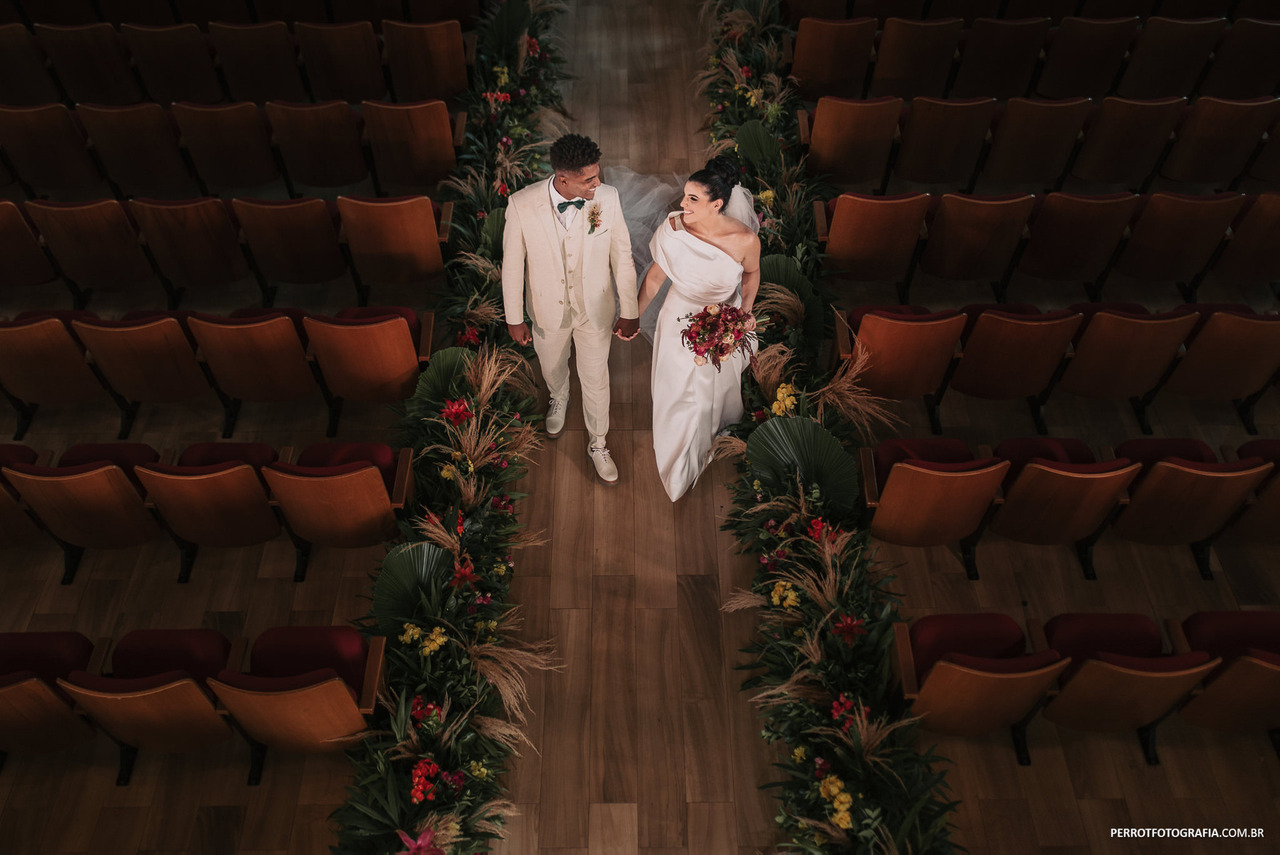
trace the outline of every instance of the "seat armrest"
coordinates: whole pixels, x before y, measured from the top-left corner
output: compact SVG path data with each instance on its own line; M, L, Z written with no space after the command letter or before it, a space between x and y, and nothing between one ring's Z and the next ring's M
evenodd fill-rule
M94 643L89 662L86 669L88 673L95 675L101 675L109 653L113 650L114 644L110 637L99 637Z
M914 654L911 646L908 623L904 622L896 622L893 626L894 635L893 640L893 645L895 653L892 662L898 682L901 684L904 698L908 700L915 700L919 693L914 660Z
M434 313L430 311L423 311L419 313L420 327L420 338L418 358L420 365L429 361L432 350L434 327Z
M392 507L398 510L404 508L412 486L412 465L413 450L409 447L404 447L399 450L394 480L390 498Z
M295 448L291 446L285 446L280 449L278 457L278 462L289 464L294 463L295 456Z
M840 360L852 359L854 355L854 335L851 327L844 312L833 306L835 321L835 332L838 356Z
M1116 459L1114 449L1112 446L1105 445L1100 446L1099 453L1100 460L1104 462L1114 461Z
M380 688L385 656L386 636L373 636L369 638L368 653L364 673L364 681L359 702L359 711L364 715L372 715L375 709Z
M810 115L807 110L799 109L797 113L799 140L802 146L808 147L811 139Z
M819 245L823 245L827 243L829 238L829 225L827 219L826 205L822 200L818 199L813 201L813 209L816 231L816 237Z
M875 476L874 461L874 455L871 448L864 446L860 448L860 466L864 492L864 496L867 507L874 508L878 507L879 501L878 487Z
M244 636L238 636L232 640L232 646L228 656L227 665L227 669L235 671L243 671L247 653L249 649L249 639Z
M1039 619L1029 618L1027 621L1027 635L1031 645L1031 652L1036 653L1050 649L1047 640L1042 623Z
M440 225L438 231L438 242L441 244L447 244L450 238L454 206L454 201L447 201L442 206Z
M1221 459L1225 462L1233 462L1239 459L1238 458L1235 448L1226 444L1220 446Z
M48 467L53 465L53 451L44 451L39 453L36 461L36 465Z
M465 143L466 125L468 118L468 113L465 111L460 111L455 114L453 145L455 149L461 149Z
M1166 631L1169 637L1172 649L1172 653L1176 655L1192 652L1191 648L1184 632L1181 621L1171 618L1165 620Z

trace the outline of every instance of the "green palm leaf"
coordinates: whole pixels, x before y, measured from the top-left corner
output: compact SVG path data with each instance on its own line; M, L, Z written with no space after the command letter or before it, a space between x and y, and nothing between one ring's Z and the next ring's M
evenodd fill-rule
M818 344L823 340L825 319L823 302L810 280L803 275L794 259L784 255L775 254L762 257L760 268L761 281L778 285L786 288L796 294L805 307L804 330L803 342Z
M851 512L859 496L859 472L854 458L846 452L837 439L822 426L807 418L772 418L753 431L747 442L746 458L753 477L775 492L790 492L797 472L807 490L818 486L829 510Z
M394 548L386 557L372 591L373 612L378 618L379 634L390 636L399 635L406 621L418 615L422 605L438 599L452 575L453 559L449 553L435 545L425 542L418 542Z
M463 393L466 372L473 355L469 349L457 347L450 347L433 353L426 369L420 374L415 392L408 400L406 409L408 418L415 419L438 414L446 399L456 399Z

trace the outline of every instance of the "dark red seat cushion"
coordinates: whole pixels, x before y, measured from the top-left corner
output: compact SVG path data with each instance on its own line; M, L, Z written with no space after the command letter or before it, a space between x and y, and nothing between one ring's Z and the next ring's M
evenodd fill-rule
M333 318L328 318L331 322L361 324L382 321L389 318L400 317L404 318L408 325L415 349L419 346L421 338L421 324L418 314L412 309L407 307L385 306L368 306L364 307L352 307L340 310Z
M216 680L238 689L256 692L283 692L307 688L341 677L334 668L322 668L294 675L275 677L269 677L224 670L216 675ZM358 703L358 693L344 680L344 686L351 695L354 701Z
M1216 473L1227 473L1244 471L1255 468L1266 463L1262 458L1252 457L1237 460L1207 463L1196 460L1188 460L1177 457L1166 458L1166 462L1199 472Z
M330 442L310 445L302 450L294 464L299 467L308 468L334 467L354 463L369 463L378 468L390 493L394 484L397 461L396 453L389 445L379 443Z
M973 455L966 443L960 439L942 438L924 438L920 439L895 439L883 441L877 445L874 451L874 468L877 482L882 489L894 464L908 460L924 460L941 463L953 463L973 460Z
M311 315L305 310L300 308L286 307L247 307L234 310L225 318L214 316L199 316L216 323L233 324L237 322L248 323L259 321L268 318L280 316L288 317L292 322L304 347L308 344L308 339L303 320Z
M1251 647L1280 654L1280 611L1206 611L1194 613L1183 622L1183 629L1191 650L1204 651L1227 662L1236 658Z
M182 671L202 682L227 667L232 643L220 632L213 629L190 629L162 630L136 630L128 633L119 640L112 654L112 672L115 677L126 679L141 678L172 671Z
M1005 658L979 657L957 652L951 652L944 655L941 660L982 672L997 674L1025 673L1041 669L1061 660L1062 656L1055 650L1049 649L1035 653Z
M1176 457L1185 460L1206 463L1215 463L1219 460L1210 446L1201 440L1189 438L1139 438L1124 441L1115 447L1116 457L1124 457L1143 464L1145 468L1167 458Z
M64 452L59 459L58 467L78 466L91 463L106 462L116 465L130 473L134 466L158 462L160 454L148 444L139 442L112 442L110 443L88 443L73 445Z
M333 668L357 694L362 690L368 643L361 634L349 626L301 626L269 628L257 638L252 648L250 674L260 677L290 677L325 668Z
M118 324L122 326L133 325L153 320L171 317L178 321L188 341L194 349L199 346L189 328L188 319L198 313L188 310L153 310L143 309L130 311L123 315Z
M33 322L51 318L61 321L64 326L79 346L84 347L72 323L74 320L99 321L99 317L95 312L88 310L63 310L37 309L20 312L12 322L2 322L0 326L11 327L21 326Z
M1069 305L1068 310L1082 314L1082 320L1073 337L1073 344L1078 344L1094 316L1099 313L1104 312L1129 317L1148 317L1150 313L1143 305L1131 302L1083 302Z
M276 450L270 445L263 443L237 442L203 442L188 446L182 453L178 461L178 466L208 466L230 462L239 463L246 463L259 469L275 462L279 458Z
M1156 673L1181 671L1197 667L1210 661L1212 657L1207 653L1200 651L1174 655L1149 657L1131 656L1100 651L1097 657L1102 662L1126 669Z
M1258 457L1271 462L1280 463L1280 440L1274 439L1261 439L1243 443L1237 450L1237 458Z
M1039 308L1031 304L1019 303L982 303L965 305L959 311L967 316L967 320L961 336L961 342L967 342L980 316L987 312L992 312L1012 316L1037 316L1041 314Z
M74 671L64 679L81 688L103 693L122 694L140 692L158 688L192 677L187 672L180 670L172 670L144 677L124 678L94 675L84 671Z
M1017 622L1006 614L950 614L926 616L915 621L910 628L911 645L918 679L922 679L938 660L948 653L959 653L987 658L1009 658L1024 655L1025 637Z
M52 686L58 677L64 677L73 670L86 670L93 651L93 643L81 633L66 631L50 632L20 632L0 633L0 675L21 671L31 671Z
M850 326L855 332L859 329L862 318L873 312L884 315L900 316L906 318L931 315L930 311L926 307L912 305L908 306L898 305L864 305L847 312L847 319Z
M994 456L1011 461L1011 466L1004 482L1005 490L1009 488L1023 468L1033 459L1073 464L1093 464L1096 459L1087 443L1079 439L1048 437L1007 438L994 449Z
M1162 653L1162 640L1159 628L1149 616L1135 613L1064 613L1049 620L1045 626L1045 635L1049 647L1072 659L1072 664L1063 675L1064 682L1089 659L1096 659L1101 651L1139 657L1155 657Z
M1258 315L1249 305L1240 303L1198 303L1194 304L1183 304L1170 310L1170 314L1182 315L1198 313L1200 317L1185 341L1185 345L1189 347L1215 313L1225 313L1253 317Z
M1245 651L1244 655L1257 659L1266 663L1280 667L1280 652L1275 652L1253 648L1249 648Z

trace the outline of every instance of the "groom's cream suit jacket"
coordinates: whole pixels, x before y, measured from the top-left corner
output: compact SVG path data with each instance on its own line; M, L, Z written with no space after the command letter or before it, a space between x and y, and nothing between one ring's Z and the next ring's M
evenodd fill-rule
M586 313L590 326L602 330L611 329L616 319L638 317L636 279L629 237L616 188L601 184L573 219L567 231L558 221L553 207L547 181L538 181L513 194L507 205L503 244L502 280L506 322L514 326L523 323L526 308L536 327L546 330L562 329L567 301ZM600 225L590 234L590 211L598 204Z

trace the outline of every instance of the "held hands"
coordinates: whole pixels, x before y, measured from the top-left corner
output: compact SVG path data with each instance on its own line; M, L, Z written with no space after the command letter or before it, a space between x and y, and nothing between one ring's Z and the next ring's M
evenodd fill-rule
M629 319L619 318L615 324L613 330L613 334L624 341L630 341L634 339L638 333L639 329L639 319L635 318Z
M510 336L517 344L526 345L530 343L532 339L531 331L527 323L521 323L517 325L508 324L507 328Z

